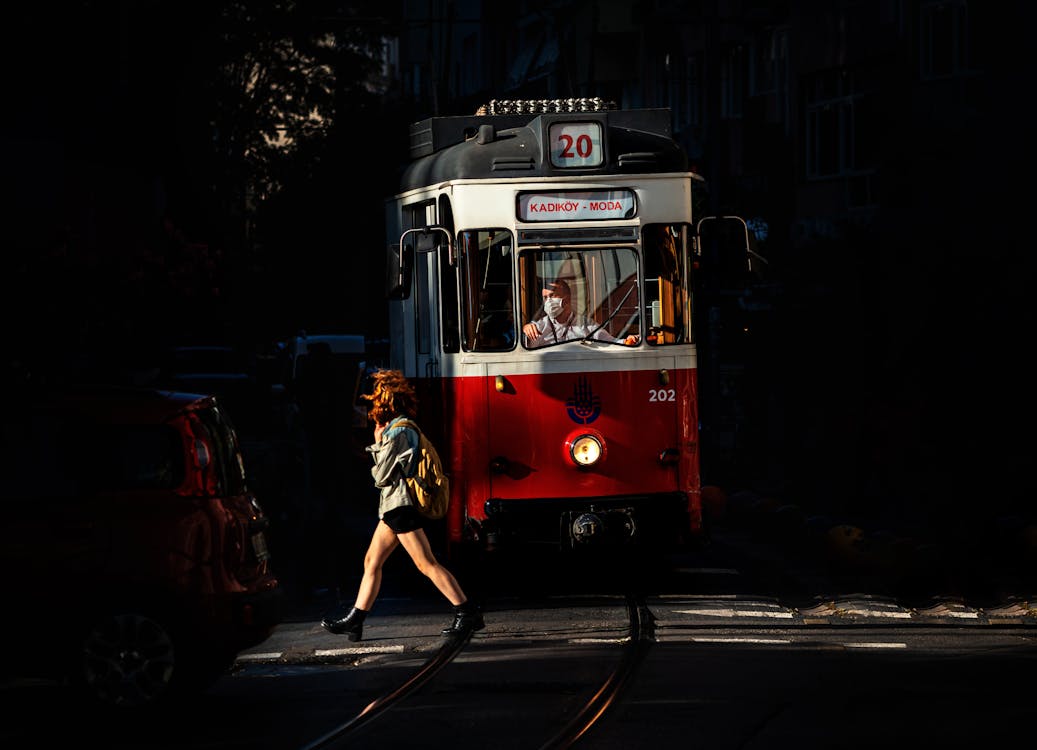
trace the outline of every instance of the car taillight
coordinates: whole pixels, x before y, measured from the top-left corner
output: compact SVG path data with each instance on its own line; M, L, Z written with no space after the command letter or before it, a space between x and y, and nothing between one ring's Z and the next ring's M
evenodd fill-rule
M173 419L173 423L183 437L185 451L187 455L184 484L176 491L179 495L198 497L211 497L217 494L218 480L215 471L212 446L206 428L192 412Z

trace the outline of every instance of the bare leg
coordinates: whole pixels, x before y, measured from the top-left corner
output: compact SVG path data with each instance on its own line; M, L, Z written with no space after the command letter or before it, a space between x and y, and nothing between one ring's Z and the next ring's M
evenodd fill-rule
M427 536L422 528L414 531L399 534L397 538L409 555L420 572L427 576L452 605L457 606L466 602L467 598L453 575L443 566L438 562L433 554Z
M399 538L383 521L379 521L372 538L364 560L364 572L355 603L356 608L366 611L370 611L379 592L381 582L383 565L390 555L400 542Z

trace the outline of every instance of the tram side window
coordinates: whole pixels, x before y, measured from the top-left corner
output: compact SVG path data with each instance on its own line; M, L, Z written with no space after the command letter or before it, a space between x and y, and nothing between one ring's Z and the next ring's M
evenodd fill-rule
M643 245L645 264L645 276L646 312L648 316L648 334L646 338L649 344L660 345L687 343L692 342L687 260L687 228L683 225L654 224L645 226L643 232Z
M439 256L441 322L442 320L442 348L445 353L455 353L459 351L459 330L458 307L457 276L456 269L450 265L448 253L440 251ZM441 195L439 199L440 223L453 235L454 225L450 202L446 195Z
M513 243L511 233L503 229L464 230L459 236L459 246L463 267L462 315L463 319L462 344L466 351L507 351L515 348L516 334L513 295Z
M457 287L455 271L449 264L447 254L440 252L440 269L441 309L443 336L443 351L449 353L456 353L459 349L457 305Z

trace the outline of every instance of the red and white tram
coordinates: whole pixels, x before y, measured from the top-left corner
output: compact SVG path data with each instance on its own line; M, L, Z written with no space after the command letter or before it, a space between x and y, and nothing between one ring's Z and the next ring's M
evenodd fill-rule
M703 530L700 489L695 340L692 315L692 281L695 263L692 186L700 178L688 170L686 154L671 137L668 109L618 110L597 100L493 101L482 115L431 118L411 125L411 161L402 175L399 193L387 201L387 236L389 240L390 366L401 370L419 387L422 426L439 448L451 477L452 498L446 526L449 545L468 543L492 548L514 543L543 543L570 549L590 545L693 541ZM530 323L538 328L535 341L525 333Z

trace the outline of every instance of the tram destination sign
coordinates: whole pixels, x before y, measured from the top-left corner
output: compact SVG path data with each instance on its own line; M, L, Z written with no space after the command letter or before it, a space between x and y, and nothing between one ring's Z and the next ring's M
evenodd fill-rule
M603 191L560 191L525 193L519 193L517 211L519 220L527 222L604 220L629 219L636 215L636 200L633 190L622 189Z

